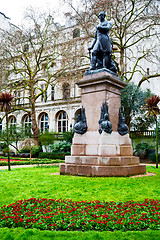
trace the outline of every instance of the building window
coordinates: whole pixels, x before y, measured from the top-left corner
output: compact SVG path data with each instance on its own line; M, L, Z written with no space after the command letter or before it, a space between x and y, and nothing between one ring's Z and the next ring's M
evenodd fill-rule
M20 105L20 101L21 95L19 91L18 93L18 97L17 101L18 105Z
M15 106L17 102L17 91L14 92Z
M81 29L78 28L74 29L73 34L73 38L81 37L80 36L80 30Z
M20 102L21 96L20 92L15 91L14 93L15 99L15 105L20 105Z
M25 134L30 134L31 132L31 117L28 115L27 114L24 118L23 122Z
M23 106L25 103L25 91L23 91L22 102Z
M48 131L49 127L48 122L48 114L47 113L43 113L40 118L40 129L41 133L43 133L47 131Z
M146 8L146 14L150 13L149 12L149 10L147 6Z
M10 134L12 134L16 133L16 118L13 116L11 116L9 120L9 124Z
M63 99L67 100L68 99L70 98L70 85L68 83L64 83L63 86Z
M46 92L42 94L41 97L41 101L46 102L47 100L47 91L44 91ZM42 85L41 86L41 90L43 91L46 87L46 85L44 84Z
M64 111L62 112L60 112L58 116L58 132L64 132L68 131L68 116L66 112Z
M54 85L52 85L51 88L51 100L54 100Z
M0 132L2 132L2 119L0 117Z

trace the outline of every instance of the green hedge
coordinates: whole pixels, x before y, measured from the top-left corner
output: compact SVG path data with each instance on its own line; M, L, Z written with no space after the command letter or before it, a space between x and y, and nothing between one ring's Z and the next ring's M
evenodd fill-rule
M31 156L35 158L35 157L39 157L38 156L41 151L41 147L39 146L32 146L31 151ZM26 148L22 148L19 152L20 155L21 153L23 157L23 154L27 154L27 156L30 152L30 151L29 147L24 147Z
M25 161L27 160L23 161L15 161L11 162L12 167L14 165L26 165L41 164L50 164L59 163L63 163L64 161L65 160L57 159L53 160L49 159L36 159L29 161L30 160ZM0 161L0 166L7 166L8 164L8 162L6 161Z
M39 154L39 158L43 158L54 159L59 159L64 160L66 155L70 155L72 153L68 152L59 153L49 152L40 152Z
M156 157L155 153L150 153L152 154L149 154L148 158L154 163L156 162ZM158 162L160 162L160 154L158 154Z

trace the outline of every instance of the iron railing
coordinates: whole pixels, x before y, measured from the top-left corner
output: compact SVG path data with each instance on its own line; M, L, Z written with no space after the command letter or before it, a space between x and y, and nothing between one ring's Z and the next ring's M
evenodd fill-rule
M142 137L151 137L151 138L155 137L155 130L147 130L145 131L130 131L130 138L136 138L139 137L137 138ZM159 133L160 135L160 130Z

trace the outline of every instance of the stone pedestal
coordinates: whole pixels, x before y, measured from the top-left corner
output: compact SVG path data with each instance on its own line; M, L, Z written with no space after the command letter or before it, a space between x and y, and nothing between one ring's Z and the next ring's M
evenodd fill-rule
M66 174L88 176L127 176L146 173L146 165L139 165L139 158L133 156L133 150L131 145L131 141L128 134L122 136L117 132L119 115L120 101L120 90L124 88L125 84L118 79L117 77L106 71L103 71L98 73L88 75L83 77L81 81L77 83L82 90L82 104L85 109L87 124L88 128L86 134L74 134L73 143L71 149L71 156L65 156L65 164L60 164L60 174ZM112 133L108 134L103 131L101 135L98 131L99 127L99 121L101 113L101 106L105 101L107 102L110 121L112 124Z

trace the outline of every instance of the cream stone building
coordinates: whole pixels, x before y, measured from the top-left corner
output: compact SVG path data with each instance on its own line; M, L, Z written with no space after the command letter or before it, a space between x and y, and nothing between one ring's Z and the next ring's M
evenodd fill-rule
M65 81L59 83L54 85L54 83L49 86L45 94L39 97L36 103L36 116L38 125L40 132L50 131L59 132L65 132L70 130L73 126L76 120L76 116L80 113L81 105L81 92L75 82L78 80L76 76L72 81L66 77ZM23 124L26 126L31 124L31 117L24 112L23 110L13 112L9 116L9 125L12 126L15 124ZM64 41L71 39L79 38L80 36L79 28L75 27L68 27L63 29L63 33ZM29 107L30 101L26 99L27 91L20 91L20 90L12 93L14 96L16 105L24 105ZM2 19L1 25L2 31L10 31L12 25L9 18L7 18L4 14L0 14L0 16ZM82 77L86 69L85 65L88 65L88 60L82 58L80 63L79 60L75 58L76 64L78 67L78 71L81 72ZM5 117L0 125L0 129L5 129ZM19 76L13 73L10 78L10 80L17 78L17 81ZM45 70L40 73L39 77L43 76L45 79ZM45 87L45 83L41 82L40 88L42 89ZM52 72L58 68L58 64L51 69ZM3 81L3 76L1 73L1 81ZM5 115L1 112L1 116ZM81 67L78 66L81 64Z
M66 76L65 81L55 85L53 84L49 86L45 94L38 99L36 103L36 116L40 132L44 132L47 130L57 132L62 132L69 131L73 126L76 120L76 116L80 113L82 105L81 102L81 91L76 84L76 83L83 75L85 71L89 68L90 64L89 58L85 57L81 58L75 58L75 67L74 71L80 73L77 77L73 77L73 81L69 81ZM83 41L83 46L80 42L80 37L85 38L80 30L80 28L73 24L72 27L70 22L66 22L67 27L63 29L64 42L70 40L68 39L76 40L75 51L79 52L78 48L82 47L87 57L88 51L88 47L92 40L88 39L85 41ZM13 113L9 115L9 125L22 124L26 125L31 124L31 119L29 115L22 111L18 111ZM142 88L150 88L153 93L160 95L160 78L155 78L150 80L150 83L147 82L142 84ZM145 58L141 63L146 70L146 75L148 71L155 73L159 71L159 67L160 63L157 57L157 60L149 63L145 61ZM9 30L10 27L15 27L10 21L4 14L0 13L0 29L4 31L5 30ZM24 96L29 93L19 91L14 93L17 105L29 105L29 101L23 99L23 95ZM155 54L159 55L160 47L160 42L159 38L156 38L157 43L155 45L158 49L155 49ZM139 45L137 51L137 48L132 51L138 55L142 50L143 46ZM140 73L137 73L134 78L134 82L137 83L137 79L141 78ZM128 60L127 65L127 69L132 69L132 62ZM5 128L5 118L0 125L0 129ZM40 87L43 89L45 84L42 83ZM148 42L145 44L152 44L152 42ZM45 71L40 74L45 75ZM3 113L0 115L3 116Z

